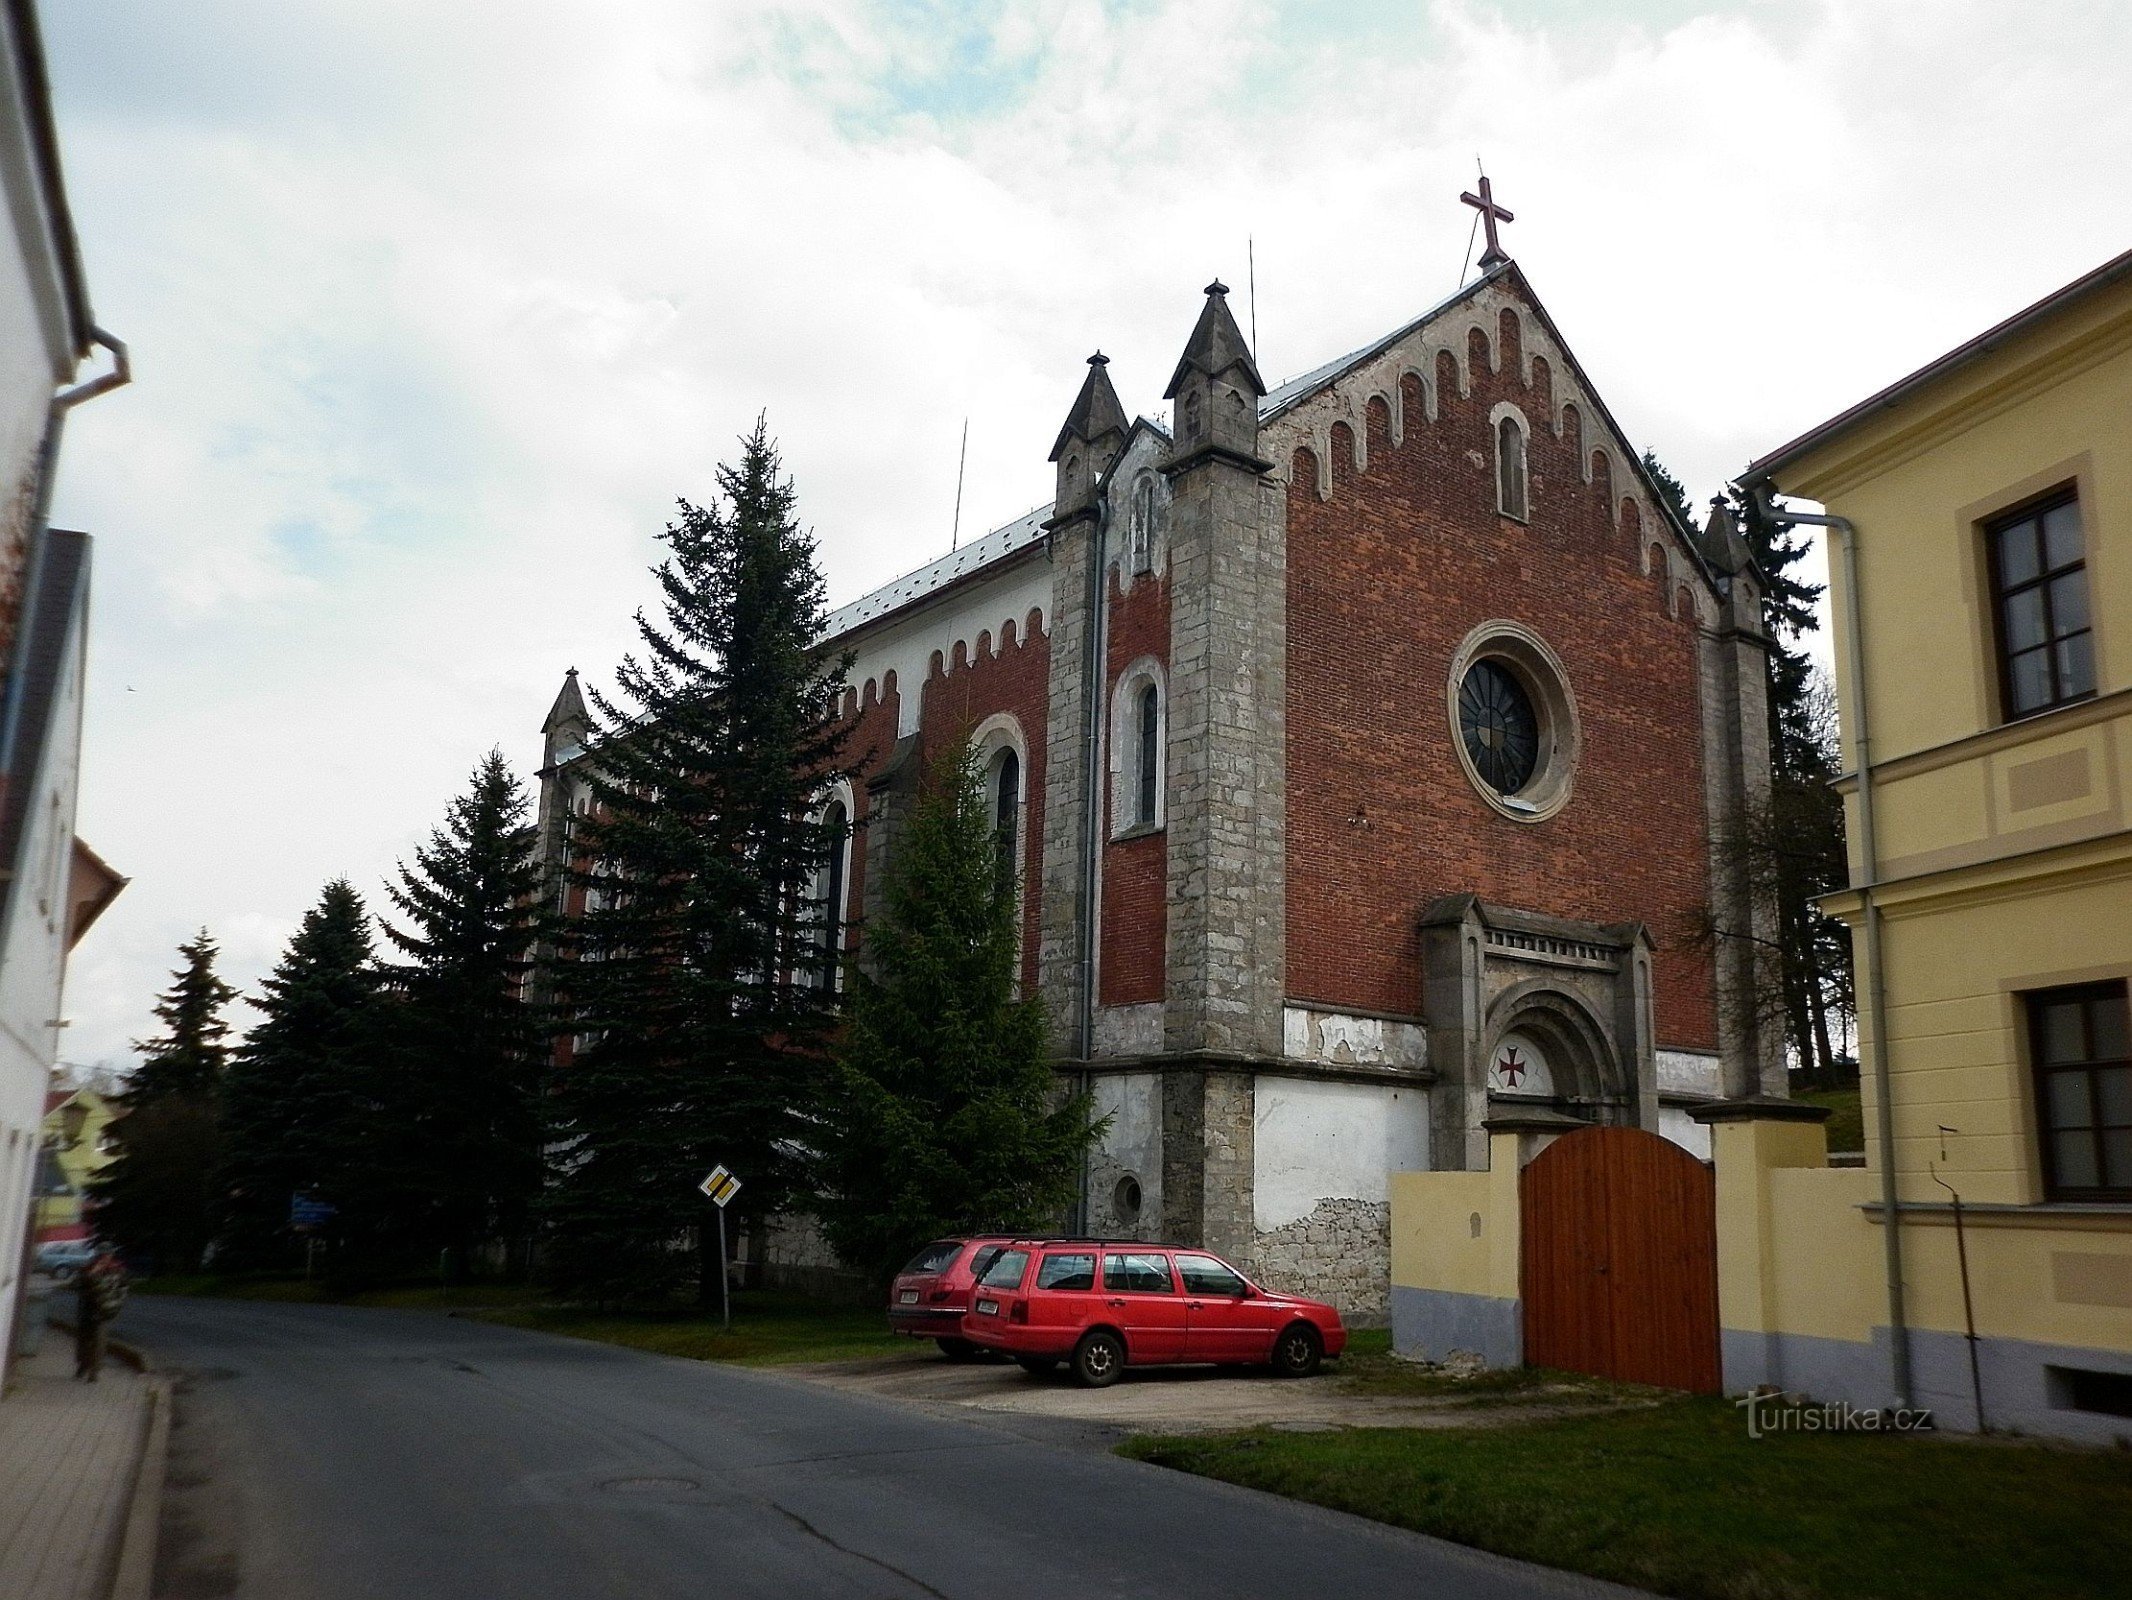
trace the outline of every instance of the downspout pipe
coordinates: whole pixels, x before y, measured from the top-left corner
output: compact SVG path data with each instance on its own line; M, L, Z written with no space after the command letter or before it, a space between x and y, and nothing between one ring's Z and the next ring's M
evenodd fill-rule
M108 350L114 360L111 370L55 393L48 405L48 416L39 450L34 496L26 533L28 559L20 592L33 605L44 555L44 537L56 481L59 452L66 416L74 407L131 382L130 358L125 344L102 329L91 326L88 345ZM19 730L25 674L9 663L5 702L0 708L0 776L11 772ZM19 653L30 636L33 620L26 610L17 620L16 648Z
M1083 855L1077 962L1079 982L1075 1051L1082 1064L1079 1089L1084 1096L1092 1091L1093 1026L1096 1003L1096 964L1104 783L1107 770L1105 684L1107 677L1107 543L1111 517L1109 468L1095 482L1095 515L1086 598L1089 619L1083 677L1086 767ZM1076 1230L1085 1233L1090 1227L1088 1162L1084 1155L1079 1171Z
M1772 486L1764 480L1753 489L1760 512L1770 523L1818 526L1832 531L1843 576L1844 602L1839 624L1850 666L1853 746L1859 801L1859 878L1867 971L1867 1012L1876 1052L1874 1081L1892 1377L1896 1407L1907 1409L1913 1404L1912 1377L1908 1341L1892 1109L1892 1084L1882 944L1882 917L1877 889L1880 883L1869 701L1867 697L1858 559L1858 530L1849 519L1836 515L1788 510L1775 506Z

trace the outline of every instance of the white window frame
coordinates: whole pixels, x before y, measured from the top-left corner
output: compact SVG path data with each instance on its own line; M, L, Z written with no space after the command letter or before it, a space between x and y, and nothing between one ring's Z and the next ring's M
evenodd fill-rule
M1160 662L1150 655L1131 662L1119 676L1113 691L1110 720L1110 839L1159 831L1166 828L1168 716L1166 675ZM1150 686L1155 690L1157 711L1156 758L1153 818L1139 816L1141 733L1139 710L1141 692Z
M1153 471L1143 471L1134 480L1129 516L1127 573L1135 576L1152 572L1155 565L1155 541L1157 514L1157 488Z
M1521 409L1511 402L1500 402L1490 412L1491 446L1490 454L1494 468L1495 488L1499 513L1521 522L1529 522L1531 506L1530 459L1531 425ZM1518 435L1517 457L1515 465L1516 506L1510 505L1504 492L1505 481L1502 427L1505 421L1515 422Z
M816 825L824 824L832 807L842 806L847 830L838 848L842 859L837 863L825 863L816 874L809 893L804 917L811 937L818 937L822 925L833 920L847 930L853 920L846 912L850 901L852 853L857 834L853 791L848 781L840 779L833 785L809 819ZM827 974L810 974L807 980L809 987L826 980L838 993L843 991L845 974L841 958L845 954L844 941L840 939L838 964ZM846 906L830 909L828 899L830 886L840 875ZM841 865L841 875L832 871L833 865Z

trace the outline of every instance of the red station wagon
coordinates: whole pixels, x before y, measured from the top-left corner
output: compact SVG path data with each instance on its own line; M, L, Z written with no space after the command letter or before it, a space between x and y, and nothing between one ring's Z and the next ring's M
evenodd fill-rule
M1345 1348L1346 1332L1336 1309L1329 1304L1266 1291L1210 1252L1154 1245L1075 1241L1013 1240L979 1274L969 1312L961 1319L962 1336L974 1346L1006 1352L1030 1373L1044 1373L1066 1359L1081 1384L1097 1388L1116 1381L1126 1366L1184 1363L1268 1364L1281 1375L1304 1377Z
M961 1335L961 1324L975 1280L1013 1239L1007 1235L937 1240L921 1249L894 1279L889 1295L888 1318L892 1332L919 1338L932 1338L950 1359L969 1359L979 1351Z

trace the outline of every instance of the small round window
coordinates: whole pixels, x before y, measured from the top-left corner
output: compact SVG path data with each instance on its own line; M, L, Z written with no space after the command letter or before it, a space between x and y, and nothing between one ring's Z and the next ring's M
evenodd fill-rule
M1558 812L1568 800L1581 744L1576 707L1561 661L1535 633L1518 623L1498 619L1473 630L1454 654L1446 686L1452 738L1459 761L1484 802L1505 817L1527 823L1542 821Z
M1459 724L1466 751L1482 781L1501 795L1514 795L1527 786L1539 765L1540 719L1530 696L1507 665L1493 658L1477 661L1467 670L1459 691Z
M1143 1203L1141 1186L1136 1177L1127 1173L1118 1179L1113 1194L1113 1209L1120 1222L1129 1225L1137 1222Z

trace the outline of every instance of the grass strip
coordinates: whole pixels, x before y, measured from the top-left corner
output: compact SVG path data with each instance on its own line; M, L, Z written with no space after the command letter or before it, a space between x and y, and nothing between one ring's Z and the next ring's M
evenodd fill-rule
M1120 1448L1138 1459L1316 1503L1503 1554L1695 1600L2039 1600L2132 1595L2132 1453L1946 1437L1788 1433L1750 1440L1741 1410L1725 1400L1694 1399L1565 1420L1456 1431L1366 1429L1301 1435L1264 1430L1197 1438L1139 1437Z

